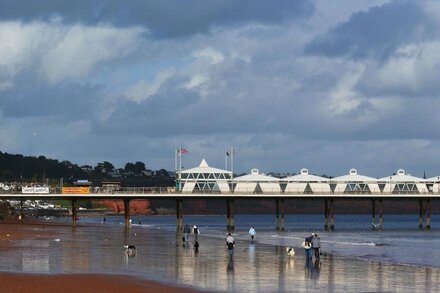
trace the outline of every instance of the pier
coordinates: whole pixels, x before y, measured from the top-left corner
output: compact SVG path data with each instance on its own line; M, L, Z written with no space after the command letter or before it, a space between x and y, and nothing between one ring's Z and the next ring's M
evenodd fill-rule
M419 210L418 229L431 229L431 200L440 199L440 176L427 179L415 177L406 173L403 169L397 170L393 175L378 179L358 174L357 169L350 169L347 175L331 178L313 175L305 168L301 169L299 174L283 178L278 178L267 175L254 168L249 174L233 178L232 171L210 167L204 159L197 167L176 172L176 187L126 187L114 186L110 189L88 186L62 187L23 187L21 191L9 192L1 191L0 199L14 199L22 201L28 199L66 199L72 202L72 223L75 228L77 218L76 201L83 199L107 199L124 200L124 211L125 227L130 229L130 215L129 210L130 200L137 199L163 199L176 200L176 230L182 230L184 221L183 209L185 200L196 199L221 199L225 201L226 211L226 229L232 232L235 228L235 222L234 218L236 201L244 199L251 199L256 201L261 199L274 200L275 206L275 222L276 230L285 231L285 202L291 200L311 200L320 201L323 206L323 225L326 231L335 231L335 206L339 200L371 200L371 230L380 230L384 229L383 216L383 201L392 200L411 199L419 203Z
M371 225L372 230L379 230L383 229L383 200L394 200L409 199L414 200L414 204L418 204L419 210L418 229L431 229L431 200L440 199L440 193L416 194L393 194L379 193L381 194L335 193L323 194L261 193L257 194L253 193L236 193L202 192L195 193L171 192L166 189L157 188L151 189L144 188L132 189L122 189L112 193L94 192L87 194L67 194L59 193L37 194L7 193L0 193L0 199L20 200L21 204L24 200L36 200L40 199L49 200L53 200L62 199L71 201L71 206L72 226L77 227L77 201L85 199L91 199L98 200L107 199L122 200L124 203L124 214L125 226L128 230L130 226L130 216L129 209L130 201L135 199L139 200L164 199L174 200L176 203L176 230L182 230L184 221L183 207L186 200L203 199L207 200L214 199L221 199L225 201L226 211L226 229L232 232L235 228L235 222L234 218L236 201L246 199L259 200L263 199L268 200L273 200L275 203L274 219L275 217L276 230L281 231L285 230L284 222L285 210L284 211L285 202L291 200L317 200L321 202L323 207L323 227L328 231L332 231L336 229L334 208L338 201L346 199L355 200L367 200L371 201ZM24 212L20 210L21 220Z

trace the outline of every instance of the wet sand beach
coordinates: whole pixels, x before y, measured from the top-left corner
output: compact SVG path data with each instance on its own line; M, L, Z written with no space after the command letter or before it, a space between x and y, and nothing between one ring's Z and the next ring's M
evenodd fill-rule
M167 284L126 275L90 274L72 274L66 273L60 274L60 272L40 273L38 267L33 271L36 273L24 273L11 266L11 272L0 271L0 283L3 292L33 292L37 293L50 292L123 292L131 293L140 292L199 292L195 289L173 286ZM8 220L0 225L0 254L8 250L12 254L16 253L18 249L17 244L24 242L57 241L61 231L67 231L71 229L70 225L36 220L32 221L27 220L25 224L21 224L14 220Z
M94 292L98 293L115 292L138 293L145 292L157 293L165 292L174 293L181 292L185 293L198 292L195 290L179 287L175 287L161 283L128 276L117 275L79 274L58 274L54 275L46 274L0 273L0 283L2 288L2 292L8 292L13 293L17 292L30 293L57 292Z
M119 280L125 286L133 286L131 293L142 287L145 293L151 285L151 280L165 284L163 290L173 290L179 286L188 290L236 292L350 292L366 291L371 292L431 292L440 291L440 270L436 268L402 265L353 258L324 253L319 263L305 261L304 250L296 248L296 255L294 259L288 259L285 249L286 242L279 245L270 245L259 242L260 233L255 243L251 244L245 231L235 233L237 243L233 258L228 257L224 241L224 233L205 233L199 236L200 247L197 252L193 246L194 241L191 237L189 243L183 245L180 234L171 231L135 226L126 232L122 226L101 224L80 226L76 229L66 226L52 226L0 224L0 264L1 278L17 278L17 282L52 284L58 282L70 288L69 282L58 281L67 278L74 284L76 277L89 286L81 291L97 292L95 285L107 283L107 280ZM122 249L125 243L137 246L137 256L128 258ZM103 287L104 292L122 292L115 286ZM15 282L11 281L12 290Z

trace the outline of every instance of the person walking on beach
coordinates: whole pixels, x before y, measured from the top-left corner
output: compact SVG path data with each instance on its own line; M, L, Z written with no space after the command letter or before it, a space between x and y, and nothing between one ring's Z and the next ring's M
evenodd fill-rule
M226 243L228 250L230 256L233 256L235 244L235 240L231 234L232 233L228 233L228 235L226 239Z
M311 241L312 241L314 234L313 234L310 236L305 238L305 240L302 245L302 246L305 250L306 255L306 259L307 261L311 259L312 257Z
M254 241L254 238L256 234L256 231L254 227L251 227L249 231L250 232L248 232L251 237L251 243L255 242Z
M193 232L195 239L196 243L198 240L198 236L200 233L199 229L195 224L193 227Z
M187 242L188 241L189 233L191 232L190 229L189 225L187 224L186 223L183 230L184 236L184 242Z
M320 240L319 236L315 233L311 241L312 249L314 250L315 260L319 260L320 258Z

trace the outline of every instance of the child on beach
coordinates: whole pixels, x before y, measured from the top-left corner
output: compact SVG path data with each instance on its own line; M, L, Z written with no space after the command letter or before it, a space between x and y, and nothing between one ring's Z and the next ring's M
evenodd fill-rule
M232 233L228 233L228 235L226 239L226 242L228 250L230 256L232 256L234 252L235 242L235 240L231 234Z
M256 235L256 231L254 227L251 227L249 231L250 232L248 232L251 237L251 241L253 244L255 233Z

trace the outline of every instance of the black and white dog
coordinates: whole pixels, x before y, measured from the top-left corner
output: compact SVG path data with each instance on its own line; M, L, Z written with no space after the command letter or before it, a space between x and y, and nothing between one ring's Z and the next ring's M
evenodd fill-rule
M288 256L292 259L294 258L295 254L295 253L294 249L290 247L286 247L286 251Z
M136 254L136 247L133 245L124 245L126 255L129 256L135 256Z

